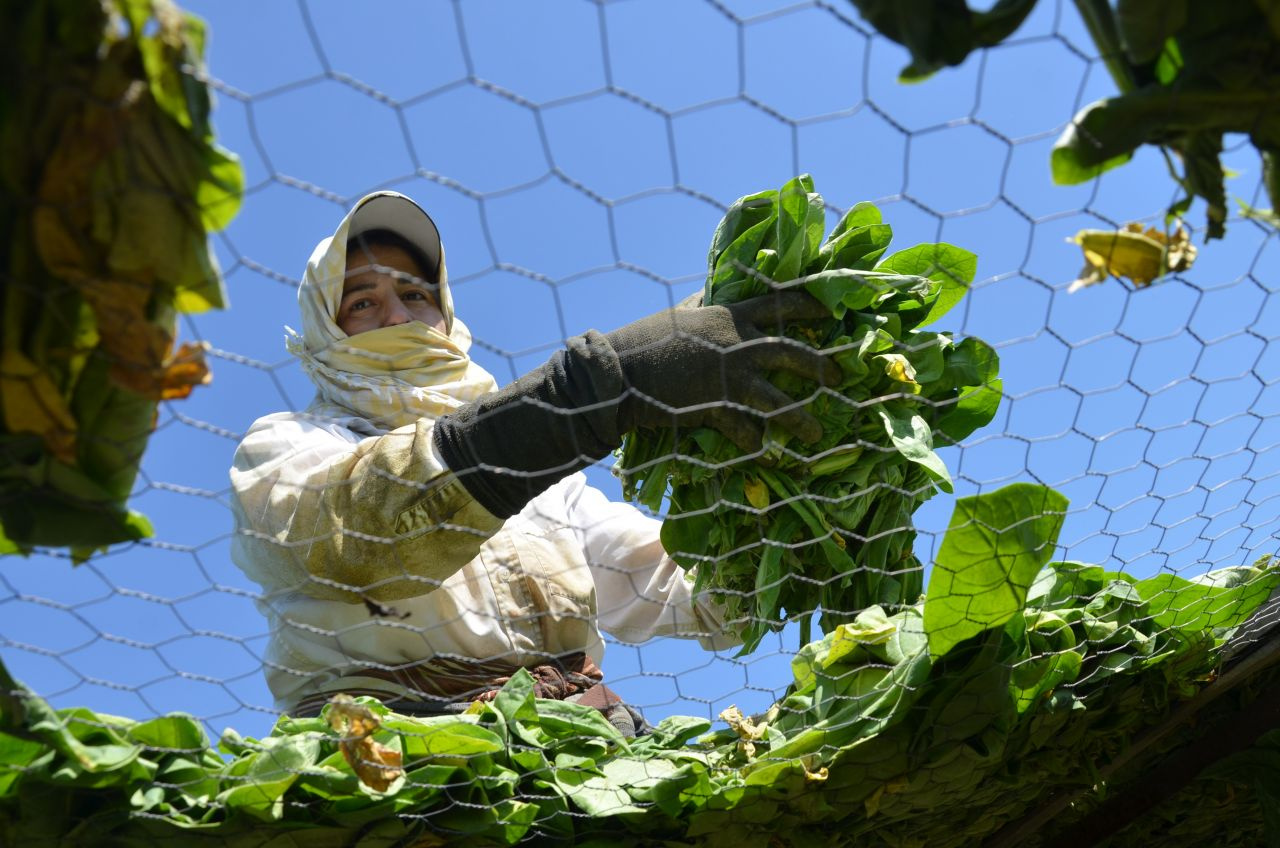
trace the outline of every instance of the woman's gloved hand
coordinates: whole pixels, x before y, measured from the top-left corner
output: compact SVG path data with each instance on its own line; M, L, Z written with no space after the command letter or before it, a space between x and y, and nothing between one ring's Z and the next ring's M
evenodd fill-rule
M836 386L842 374L836 362L801 343L781 336L786 325L829 317L829 310L806 293L776 293L730 305L665 310L603 335L593 330L572 339L546 363L506 387L436 421L433 441L446 463L473 496L494 515L504 518L517 513L529 500L560 479L607 455L621 444L623 434L638 427L714 426L747 453L760 449L766 418L773 418L806 443L821 438L821 425L796 402L766 381L767 371L788 370L822 385Z
M619 430L624 433L638 427L709 426L719 430L747 454L761 448L765 421L759 413L771 413L779 424L808 444L822 437L820 422L765 378L768 371L787 370L821 385L836 386L843 375L835 362L807 345L780 335L788 324L831 317L829 309L804 292L782 292L728 305L667 310L647 317L604 335L616 352L629 390L619 408Z

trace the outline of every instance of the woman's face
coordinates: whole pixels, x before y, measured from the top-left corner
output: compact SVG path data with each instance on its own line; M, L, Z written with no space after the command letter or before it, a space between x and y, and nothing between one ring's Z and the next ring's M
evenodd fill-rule
M348 253L342 298L335 323L349 336L384 327L419 321L445 333L445 320L438 306L433 286L425 280L425 272L408 252L398 246L373 244L358 249L354 247Z

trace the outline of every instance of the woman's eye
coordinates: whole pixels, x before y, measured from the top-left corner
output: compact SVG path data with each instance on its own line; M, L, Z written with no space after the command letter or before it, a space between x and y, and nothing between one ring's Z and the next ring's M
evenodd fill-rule
M402 295L402 299L428 300L424 292L417 290L409 290Z
M372 301L366 299L362 299L351 304L350 309L351 312L361 311L373 305Z

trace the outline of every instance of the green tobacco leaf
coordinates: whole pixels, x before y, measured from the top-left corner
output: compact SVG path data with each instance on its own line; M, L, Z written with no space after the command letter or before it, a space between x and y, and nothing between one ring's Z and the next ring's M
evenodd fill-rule
M47 753L49 749L43 744L37 741L24 739L0 732L0 802L8 795L16 791L19 780L29 772L34 774L36 770L35 761Z
M655 744L670 748L680 748L694 738L707 732L710 728L711 722L705 718L688 716L674 715L660 721L651 737L643 737L632 744L637 745L647 739L652 739Z
M1171 134L1178 133L1180 137L1174 146L1180 148L1197 134L1206 136L1210 142L1196 142L1195 149L1180 151L1186 155L1203 159L1200 144L1211 143L1225 132L1274 132L1275 121L1268 109L1275 95L1265 88L1240 91L1198 89L1191 91L1149 85L1124 95L1095 102L1079 112L1055 144L1051 157L1052 178L1059 184L1073 184L1086 181L1128 160L1136 149L1144 143L1166 143ZM1187 176L1203 183L1221 180L1221 167L1199 166Z
M704 514L681 515L672 510L661 527L660 536L664 550L679 562L694 564L707 554L711 542L710 531L715 523L714 517Z
M0 523L0 556L15 554L25 555L29 553L30 549L17 543L10 539L5 535L3 525Z
M601 775L588 770L573 768L557 768L553 770L553 780L575 806L592 816L601 817L644 812L643 808L635 806L627 792Z
M1191 195L1202 198L1206 204L1207 227L1206 239L1222 238L1225 233L1225 223L1227 215L1227 204L1225 186L1225 175L1221 161L1223 149L1223 134L1219 131L1187 132L1173 147L1181 154L1183 165L1182 185Z
M224 229L238 212L244 189L244 173L239 158L234 154L219 146L211 145L204 153L207 172L196 188L195 202L200 213L204 227L211 232Z
M719 264L722 254L745 232L774 215L774 203L777 193L773 190L767 190L738 199L731 205L717 226L708 253L708 278L710 278Z
M881 224L883 219L880 210L874 204L868 201L862 201L857 203L846 212L828 236L824 244L834 244L845 232L866 227Z
M628 743L615 726L608 721L599 710L579 704L551 699L537 698L534 702L539 723L544 731L554 738L573 739L590 736L599 738L624 750L629 750Z
M440 761L465 765L475 758L489 756L505 750L505 746L502 739L492 731L479 725L452 718L448 720L430 723L420 720L388 718L382 721L385 728L399 732L402 738L403 752L406 762L414 762L419 760Z
M521 720L537 720L537 713L534 703L534 679L527 669L520 667L510 678L500 691L492 703L495 709L510 722Z
M434 839L429 836L418 845L475 845L479 846L519 844L539 818L541 812L538 804L508 798L495 802L486 802L482 795L479 803L450 806L432 816L432 826L449 834L448 839ZM380 834L370 833L357 844L357 848L410 844L418 841L413 839L393 838L378 838ZM301 848L302 840L296 840L279 848ZM265 848L278 848L273 845Z
M765 286L761 278L765 275L757 266L756 260L765 239L773 230L775 218L771 216L747 230L725 249L720 256L714 271L709 276L704 298L704 305L734 302L744 298L727 293L732 282L744 280L748 281L753 290Z
M247 755L250 761L237 770L234 763L228 767L231 772L226 783L231 786L217 796L216 803L267 821L280 819L284 812L282 797L303 771L312 768L319 760L320 742L318 737L310 734L303 736L267 737L255 745L256 751Z
M1002 398L1002 382L999 378L999 358L995 350L980 339L968 336L947 353L944 374L950 384L961 390L955 403L942 409L935 422L935 429L954 444L959 442L981 427L986 426L995 416Z
M1175 39L1169 39L1156 62L1154 71L1157 81L1162 85L1171 85L1182 71L1184 63L1178 43Z
M946 466L933 450L931 428L921 415L899 403L885 403L875 407L894 446L903 456L923 467L943 491L950 493L954 488Z
M849 309L857 310L868 307L885 289L874 277L870 278L861 272L845 269L832 269L810 276L804 285L806 291L825 305L832 311L833 317L842 318Z
M1014 32L1034 7L1036 0L999 0L983 11L975 12L962 0L852 0L864 18L885 36L907 47L912 56L911 64L900 73L899 81L911 82L923 79L942 67L960 65L973 49L996 45Z
M763 551L757 576L754 602L757 627L750 640L745 639L738 655L745 655L753 651L768 630L768 625L776 621L779 615L779 598L783 588L784 577L782 563L784 553L803 524L801 517L793 510L788 510L773 523L766 537L768 541Z
M202 725L192 717L175 713L159 717L134 725L127 730L127 736L133 741L154 748L176 751L199 752L209 748L209 742Z
M857 311L875 306L901 291L910 289L925 281L921 277L852 269L831 269L809 276L804 283L804 289L831 309L834 317L842 319L849 310Z
M185 75L181 67L185 59L192 58L183 55L186 51L182 50L182 36L178 24L184 19L180 16L165 16L157 19L156 34L138 37L136 42L143 61L150 92L157 104L165 113L186 130L192 130L200 114L193 115L187 99L187 89L183 81ZM207 89L200 88L206 92L203 110L198 102L196 112L207 113L208 107Z
M776 247L779 257L778 264L773 273L774 280L784 282L798 278L809 257L817 251L825 221L821 197L813 193L813 179L807 173L790 180L778 191L778 215L776 221Z
M1134 587L1145 602L1155 624L1161 628L1200 630L1234 627L1246 621L1280 584L1280 569L1270 567L1260 573L1253 569L1240 569L1248 574L1240 583L1228 582L1229 574L1216 573L1216 581L1186 579L1170 574L1162 574L1135 583Z
M918 245L898 252L886 258L876 266L876 270L923 277L943 283L941 290L926 312L918 320L905 322L907 326L926 326L946 314L963 298L976 275L977 257L971 252L947 243Z
M1115 105L1117 99L1097 101L1087 106L1076 115L1055 144L1050 160L1052 180L1059 185L1074 185L1093 179L1105 172L1129 161L1135 151L1146 139L1146 128L1124 118Z
M986 630L1000 626L1024 608L1027 594L1040 569L1051 558L1069 502L1063 495L1047 487L1017 482L991 493L958 499L929 581L924 609L924 625L931 656L942 657L955 645Z
M1099 566L1072 561L1055 561L1045 566L1037 576L1027 595L1027 605L1045 609L1079 606L1102 589L1106 581L1105 571Z
M825 270L847 269L870 270L892 240L892 228L886 224L875 223L850 229L834 239L829 239L820 249L806 270L812 274Z

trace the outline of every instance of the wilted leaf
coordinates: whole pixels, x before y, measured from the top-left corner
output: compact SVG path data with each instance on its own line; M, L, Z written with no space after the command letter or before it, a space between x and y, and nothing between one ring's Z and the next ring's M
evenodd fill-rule
M1197 253L1185 229L1179 223L1170 234L1133 222L1118 230L1082 230L1067 241L1080 245L1084 253L1086 264L1079 278L1068 287L1069 293L1102 282L1109 276L1128 279L1138 288L1144 288L1167 273L1186 271L1194 263Z
M205 357L210 345L206 342L195 343L185 342L178 349L162 366L158 388L159 392L159 399L166 400L187 398L196 385L207 385L211 380L211 374Z
M750 717L744 715L739 708L735 706L731 706L720 713L718 717L730 725L730 727L739 737L738 748L749 759L754 758L756 753L755 743L763 738L767 730L767 725L763 723L757 725Z
M337 695L329 701L328 719L333 730L342 736L339 747L343 757L363 783L378 792L385 792L395 780L403 775L401 753L374 740L371 735L380 727L380 720L368 707L354 702L349 696Z

